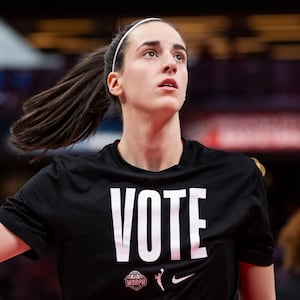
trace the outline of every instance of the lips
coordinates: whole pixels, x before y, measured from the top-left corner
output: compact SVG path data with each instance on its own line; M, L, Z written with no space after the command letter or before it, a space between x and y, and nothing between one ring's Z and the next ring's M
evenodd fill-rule
M172 79L166 79L160 83L159 86L160 87L170 87L175 88L177 89L178 87L176 81Z

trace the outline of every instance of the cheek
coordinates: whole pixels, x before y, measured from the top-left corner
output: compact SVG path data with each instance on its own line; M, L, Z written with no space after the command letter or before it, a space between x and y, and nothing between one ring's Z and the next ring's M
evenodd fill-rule
M122 85L123 85L123 90L125 95L128 100L131 99L130 101L132 101L132 99L140 98L144 94L142 93L146 92L147 86L146 84L147 80L145 74L134 71L130 72L128 72L124 77Z
M132 85L130 86L134 85L138 87L140 87L140 86L136 84L139 82L144 82L147 75L147 73L144 68L130 67L132 68L128 68L128 69L124 75L125 83L125 84Z
M186 75L182 77L182 82L181 80L182 84L182 89L184 92L185 93L186 93L188 84L188 76L186 73Z
M132 94L134 93L141 96L147 94L151 88L151 77L153 81L153 76L149 76L147 72L145 72L145 70L141 72L133 72L130 76L128 83L127 83L127 91L131 93ZM130 88L132 90L128 91Z

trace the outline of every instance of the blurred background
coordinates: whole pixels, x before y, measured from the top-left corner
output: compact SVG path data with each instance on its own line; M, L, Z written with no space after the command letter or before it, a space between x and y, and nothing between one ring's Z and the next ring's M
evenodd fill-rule
M0 8L0 187L0 204L8 194L12 194L44 164L40 163L29 164L30 157L21 157L6 145L10 125L22 112L22 102L32 95L52 85L85 54L108 43L114 34L117 24L127 23L137 18L149 16L161 16L175 23L186 41L189 53L190 81L187 100L182 112L183 133L186 137L198 140L208 146L241 152L254 158L260 167L265 179L269 201L270 214L275 238L288 217L300 206L299 176L300 162L300 1L256 1L237 3L226 1L222 4L212 1L187 1L181 2L169 1L132 3L134 1L112 1L108 2L92 1L55 2L25 1L21 3L11 0ZM58 286L51 248L39 262L32 262L25 258L19 257L0 265L0 300L36 300L59 299ZM95 135L89 139L72 147L69 151L98 151L105 144L119 137L122 127L120 120L115 117L107 117ZM284 280L284 275L281 271L281 253L279 249L275 253L277 281Z

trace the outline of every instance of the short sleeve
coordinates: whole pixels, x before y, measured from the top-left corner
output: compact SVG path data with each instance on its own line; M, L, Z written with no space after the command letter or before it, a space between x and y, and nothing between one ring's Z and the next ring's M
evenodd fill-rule
M54 229L58 207L61 184L59 168L57 163L54 162L45 167L27 181L15 195L7 197L0 208L0 222L11 231L19 237L30 246L33 249L25 254L32 259L37 259L45 245L53 242Z
M274 243L272 230L269 217L269 212L268 203L264 179L260 171L253 160L251 159L251 174L248 187L249 189L248 206L248 210L246 219L238 233L237 245L240 261L263 266L271 265L273 262Z

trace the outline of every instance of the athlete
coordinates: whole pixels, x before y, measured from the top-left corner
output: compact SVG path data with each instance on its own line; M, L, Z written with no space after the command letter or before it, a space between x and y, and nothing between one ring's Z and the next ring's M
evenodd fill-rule
M6 198L0 210L0 262L22 254L37 260L47 245L55 244L58 274L62 300L89 300L102 299L105 294L109 299L236 300L274 300L273 238L268 215L268 208L263 178L254 161L245 155L208 148L197 141L187 140L182 136L179 113L185 101L188 79L186 46L180 34L173 25L159 18L146 18L135 22L117 34L108 47L98 49L74 66L55 86L28 99L24 105L24 114L11 127L10 144L24 153L45 153L49 150L70 145L89 136L95 131L107 109L114 103L121 113L123 129L121 138L104 147L97 153L56 153L50 162L25 183L16 194Z

